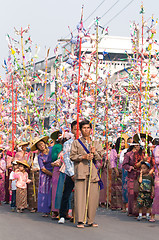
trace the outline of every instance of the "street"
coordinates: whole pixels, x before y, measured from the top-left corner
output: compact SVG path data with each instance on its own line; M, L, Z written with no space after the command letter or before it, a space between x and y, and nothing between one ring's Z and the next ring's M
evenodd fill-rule
M96 217L96 221L100 226L97 228L91 228L77 229L74 224L68 221L63 225L56 224L58 222L49 218L43 218L40 213L29 213L26 209L26 213L21 213L11 212L9 205L4 205L0 207L0 240L8 240L12 239L13 240L37 240L46 240L55 239L61 240L65 239L74 240L82 240L86 239L97 240L97 239L122 240L126 239L129 240L150 240L154 240L158 239L159 233L159 217L157 216L158 220L154 223L150 223L145 220L139 222L133 217L129 217L125 214L120 212L114 212L101 208L98 209Z

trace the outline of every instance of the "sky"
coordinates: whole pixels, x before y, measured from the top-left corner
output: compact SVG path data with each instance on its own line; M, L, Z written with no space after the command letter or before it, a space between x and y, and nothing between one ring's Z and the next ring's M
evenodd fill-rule
M139 14L140 10L141 2L140 0L57 0L59 1L51 0L0 0L1 5L0 22L0 76L4 76L4 70L1 66L8 55L8 48L6 38L7 33L14 38L16 36L14 32L14 27L17 29L26 28L29 23L30 27L30 34L34 45L36 44L40 46L39 61L45 57L45 48L50 48L50 52L49 57L54 56L54 49L59 38L70 38L69 26L71 30L75 29L80 20L81 8L84 4L84 26L86 29L95 18L96 17L102 17L100 21L101 26L109 27L109 35L130 37L130 22L135 21L141 24L141 14ZM149 20L153 13L154 19L159 18L159 0L143 0L145 12L144 17L145 21ZM159 38L159 26L158 24L156 38Z

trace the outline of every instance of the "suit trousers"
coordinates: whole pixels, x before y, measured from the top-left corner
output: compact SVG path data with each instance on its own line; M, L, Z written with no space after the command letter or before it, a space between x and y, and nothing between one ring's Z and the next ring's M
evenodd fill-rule
M88 191L88 187L89 177L85 178L87 179L77 180L75 180L75 217L77 222L84 222L86 206L87 196ZM94 221L95 216L99 201L99 187L98 182L91 182L90 187L90 191L88 204L87 217L87 222L88 224L92 224Z

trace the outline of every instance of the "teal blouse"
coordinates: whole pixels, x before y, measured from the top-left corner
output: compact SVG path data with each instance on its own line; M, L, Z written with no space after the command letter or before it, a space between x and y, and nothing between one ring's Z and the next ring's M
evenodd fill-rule
M60 144L59 143L55 144L52 148L52 153L51 154L52 158L52 162L55 162L57 160L58 156L58 155L62 150L63 146Z

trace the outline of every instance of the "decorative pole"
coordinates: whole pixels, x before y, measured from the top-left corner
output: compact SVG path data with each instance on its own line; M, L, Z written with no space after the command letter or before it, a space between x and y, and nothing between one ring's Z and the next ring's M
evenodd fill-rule
M105 102L106 103L105 108L105 125L106 131L105 135L106 137L106 158L105 160L107 164L106 163L107 171L107 208L108 210L109 196L109 169L108 154L108 129L109 131L108 124L108 79L106 76L106 82L105 80L106 88L106 93L105 91L106 95Z
M94 118L93 131L92 146L94 145L95 130L96 120L97 104L97 89L98 73L98 26L99 26L98 22L99 18L96 18L96 78L95 95L95 101ZM84 223L86 223L87 217L88 205L89 201L90 189L91 181L92 171L92 167L93 163L91 159L90 164L90 171L89 176L88 187L87 196L86 205L85 214Z
M58 120L58 115L57 117L58 109L58 81L57 83L58 79L58 68L56 64L56 71L55 86L55 102L56 100L55 105L55 116L56 124L55 124L57 128Z
M146 102L146 115L147 113L146 118L146 137L145 154L147 157L148 149L148 135L149 119L149 115L150 99L150 86L151 78L150 74L151 66L151 59L152 45L154 41L153 39L154 35L156 32L156 30L154 28L154 20L152 15L152 20L151 29L149 30L149 34L151 34L151 36L148 36L149 43L148 48L149 54L148 69L147 74L147 78L146 91L145 96L147 101ZM156 22L157 24L157 21Z
M142 84L143 68L143 34L144 22L144 18L143 14L144 14L143 2L141 6L141 10L140 12L142 15L142 37L141 35L142 39L142 43L141 54L141 66L140 64L141 68L140 81L140 87L139 102L139 134L141 131L141 120L142 116L141 105L142 97L141 99L142 89Z
M26 81L26 74L25 63L24 58L25 60L24 50L23 37L23 33L29 31L25 29L23 30L21 26L20 36L21 34L21 44L22 58L23 67L24 79L23 79L26 86L26 88L27 88ZM28 102L28 98L27 89L26 90L27 105L26 110L27 110L27 114L28 122L30 123L29 107ZM25 137L26 138L27 136L27 130L26 128ZM29 25L28 28L29 30Z
M97 108L97 89L98 73L98 33L99 21L98 23L99 19L97 16L96 21L96 76L95 91L95 102L94 117L93 131L93 139L94 137L95 135L96 118ZM93 144L94 143L94 139L93 140Z
M79 137L79 121L80 105L80 81L81 65L81 52L82 40L82 36L83 20L83 7L82 5L81 20L80 19L79 34L80 41L79 46L79 64L78 79L78 90L77 105L77 132L76 139L80 138Z
M16 135L16 127L17 113L17 98L18 90L16 86L15 99L15 118L14 131Z
M14 117L14 82L13 75L11 75L12 83L11 87L12 91L12 158L14 155L13 156L14 151L14 120L15 122Z
M46 55L46 59L45 74L45 80L44 84L45 82L44 93L44 97L43 112L43 118L44 116L45 111L46 99L46 93L47 79L47 73L48 61L48 57L50 49L49 48ZM44 132L44 122L45 118L44 117L42 124L42 135Z

